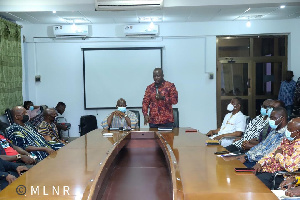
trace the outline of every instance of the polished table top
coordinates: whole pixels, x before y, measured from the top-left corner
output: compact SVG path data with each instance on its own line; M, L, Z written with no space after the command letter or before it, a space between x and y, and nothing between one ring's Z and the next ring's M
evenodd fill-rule
M171 162L171 170L174 186L174 198L179 199L253 199L278 199L255 175L250 172L244 173L235 173L234 167L244 167L238 160L228 161L224 161L224 159L217 156L213 153L224 149L220 146L205 146L206 136L200 133L186 133L184 128L175 129L171 132L157 131L157 129L142 129L139 131L155 131L158 137L164 144ZM39 199L89 199L93 190L93 185L94 181L102 171L105 163L115 148L118 148L118 144L130 133L128 132L111 131L114 137L104 137L102 134L110 131L95 130L73 141L61 149L55 152L39 163L11 184L0 193L0 199L18 199L22 198ZM23 186L26 186L26 195L19 195L25 191Z

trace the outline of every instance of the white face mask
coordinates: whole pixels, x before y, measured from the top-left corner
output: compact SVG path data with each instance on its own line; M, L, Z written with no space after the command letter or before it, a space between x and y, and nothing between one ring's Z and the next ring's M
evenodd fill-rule
M234 107L231 103L229 105L228 103L227 110L229 111L233 111Z

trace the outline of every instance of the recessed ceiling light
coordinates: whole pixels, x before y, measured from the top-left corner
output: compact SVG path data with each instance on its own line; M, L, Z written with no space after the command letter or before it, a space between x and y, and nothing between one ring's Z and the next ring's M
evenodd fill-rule
M281 5L280 7L281 9L285 8L285 5Z
M55 11L51 11L55 14L57 12Z

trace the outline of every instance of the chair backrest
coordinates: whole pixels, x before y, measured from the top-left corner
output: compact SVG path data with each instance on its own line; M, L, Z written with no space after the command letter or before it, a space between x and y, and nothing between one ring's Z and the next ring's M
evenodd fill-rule
M246 126L250 123L251 119L251 117L250 116L246 116Z
M82 116L81 115L79 128L80 136L85 135L85 134L98 128L97 124L97 120L95 116L93 115L84 115L86 116Z
M10 109L6 109L5 112L5 114L10 125L12 125L14 122L12 114L12 111Z
M173 127L178 128L179 126L179 113L178 108L173 108L173 111L174 123Z
M140 115L139 111L135 110L128 110L130 111L134 113L135 113L136 116L138 120L138 125L137 123L138 127L136 128L140 128Z

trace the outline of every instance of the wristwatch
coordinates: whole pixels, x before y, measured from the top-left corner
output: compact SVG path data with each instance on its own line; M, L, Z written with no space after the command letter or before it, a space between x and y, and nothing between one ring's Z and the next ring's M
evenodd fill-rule
M19 154L16 155L17 160L21 159L21 155Z
M126 114L125 114L124 118L125 116L125 118L129 116Z

